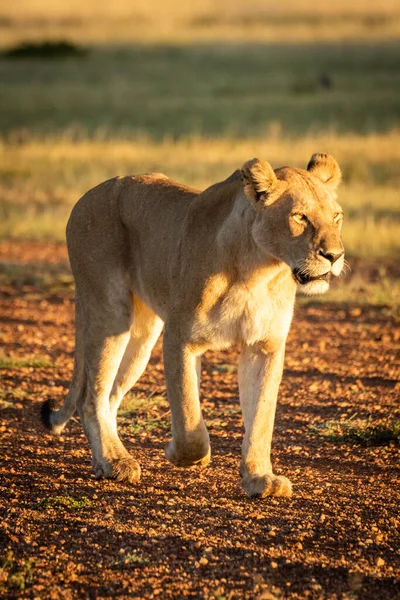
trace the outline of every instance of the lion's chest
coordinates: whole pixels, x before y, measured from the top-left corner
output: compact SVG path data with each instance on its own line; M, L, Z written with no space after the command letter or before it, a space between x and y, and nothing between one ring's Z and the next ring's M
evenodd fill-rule
M198 313L194 326L193 332L196 338L206 340L211 347L220 348L227 347L235 343L254 344L261 340L267 340L273 338L285 338L289 330L293 309L293 298L279 290L279 285L264 278L259 278L250 282L229 284L222 276L218 275L208 282Z

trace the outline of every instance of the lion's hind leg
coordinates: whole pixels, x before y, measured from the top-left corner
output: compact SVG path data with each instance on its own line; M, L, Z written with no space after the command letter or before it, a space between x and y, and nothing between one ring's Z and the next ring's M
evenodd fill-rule
M130 333L132 322L133 303L131 296L122 298L114 299L112 306L99 302L102 310L92 308L86 316L85 338L84 343L86 386L86 393L83 402L78 403L78 411L92 450L92 465L97 478L107 477L134 482L138 481L140 477L140 467L136 460L131 457L118 436L115 417L110 408L110 398L116 376L130 339Z

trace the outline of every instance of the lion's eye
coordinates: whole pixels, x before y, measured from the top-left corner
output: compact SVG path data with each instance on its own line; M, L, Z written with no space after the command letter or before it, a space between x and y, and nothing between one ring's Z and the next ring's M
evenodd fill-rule
M343 213L336 213L334 216L334 221L335 223L339 222L343 215Z
M292 218L299 224L304 224L307 222L307 218L304 214L298 213L294 213L296 214L292 214Z

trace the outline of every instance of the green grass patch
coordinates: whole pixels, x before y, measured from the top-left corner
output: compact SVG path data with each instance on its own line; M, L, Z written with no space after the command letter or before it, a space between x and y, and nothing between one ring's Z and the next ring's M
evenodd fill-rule
M119 416L126 417L140 413L146 414L149 411L155 408L168 408L169 404L166 398L166 393L160 394L155 392L151 393L146 397L141 397L132 392L131 392L126 395L121 404L119 411Z
M36 368L54 368L55 364L47 359L48 358L38 356L33 358L28 357L24 358L15 358L6 356L2 355L4 356L0 356L0 369L14 369L31 367Z
M116 135L130 137L145 134L159 140L193 135L243 137L253 136L262 138L277 123L284 135L301 135L329 130L364 133L387 130L398 124L400 112L398 97L400 86L400 43L377 44L318 44L312 45L238 44L157 45L95 48L83 61L68 60L60 61L37 60L0 61L0 78L2 82L2 102L0 116L0 133L24 139L27 135L70 131L75 138ZM320 85L321 77L329 77L332 86L328 90Z
M9 593L24 592L31 582L33 578L34 560L33 558L22 560L18 560L14 555L12 551L8 551L6 555L0 558L0 593L2 590L5 594Z
M58 291L64 289L74 290L74 279L67 265L62 263L56 264L40 264L30 263L26 264L5 262L0 262L0 284L13 286L14 288L18 288L26 286L31 286L44 291Z
M74 511L83 509L91 507L92 503L88 498L84 497L73 498L69 496L56 496L54 497L49 497L45 498L38 502L36 506L38 509L47 510L51 509L56 510L61 510L59 509Z
M140 565L149 564L150 561L148 557L143 554L144 553L132 552L134 553L130 553L126 554L122 562L126 565Z
M138 435L155 431L165 431L170 429L170 425L169 420L164 418L169 414L169 405L165 392L161 394L156 392L151 393L146 397L137 396L134 392L127 394L122 403L119 414L122 418L127 431L132 434ZM159 413L161 410L162 416Z
M21 400L25 399L28 395L28 393L26 390L18 389L14 389L12 390L0 390L0 401L9 398L15 400Z
M121 558L115 561L113 567L137 567L144 566L150 563L150 558L141 552L137 551L133 551L125 554L122 554Z
M335 442L348 442L356 445L369 446L384 446L393 443L400 444L400 420L395 420L386 425L374 425L371 419L363 419L357 418L357 414L353 414L349 419L343 421L337 420L332 420L316 425L310 426L310 432Z
M161 430L165 431L170 429L170 424L167 420L159 418L151 418L145 419L140 418L136 422L129 425L129 431L133 434L140 434L144 432L152 432L156 430Z

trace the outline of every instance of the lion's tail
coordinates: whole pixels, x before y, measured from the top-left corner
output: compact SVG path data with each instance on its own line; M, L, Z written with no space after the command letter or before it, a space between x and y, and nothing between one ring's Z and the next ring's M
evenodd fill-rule
M47 429L52 433L57 435L61 433L69 420L76 412L78 402L85 393L85 381L84 366L83 343L81 339L82 332L80 325L80 317L77 303L76 318L76 341L74 370L70 389L65 399L63 406L57 411L54 401L50 399L42 403L40 413L42 422Z
M78 400L84 392L84 385L80 386L76 386L73 384L65 399L63 406L58 410L55 409L55 405L53 400L49 399L43 402L41 406L40 413L42 422L47 429L52 433L57 435L62 432L70 418L75 414Z

